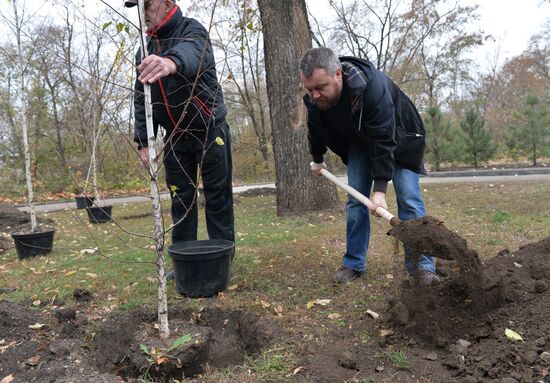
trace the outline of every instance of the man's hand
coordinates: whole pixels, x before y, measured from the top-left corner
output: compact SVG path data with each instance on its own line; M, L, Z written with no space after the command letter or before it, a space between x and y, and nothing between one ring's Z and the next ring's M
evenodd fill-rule
M140 72L139 81L143 83L147 83L151 84L163 77L176 73L177 69L176 63L169 58L162 57L155 55L149 55L144 59L138 67L138 71Z
M142 147L139 151L139 153L142 165L147 169L150 167L149 154L149 148L147 147Z
M377 217L381 217L376 213L376 208L381 207L387 210L388 209L385 197L386 194L382 192L374 192L371 197L371 201L373 202L374 206L373 208L369 210L371 214Z
M323 169L327 169L325 162L319 163L311 162L310 165L310 169L317 175L321 175L320 171Z

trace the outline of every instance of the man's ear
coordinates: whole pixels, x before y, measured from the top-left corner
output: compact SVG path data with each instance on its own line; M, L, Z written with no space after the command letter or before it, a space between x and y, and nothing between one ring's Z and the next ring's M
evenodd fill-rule
M339 66L336 70L335 76L339 81L342 77L342 68L340 67Z

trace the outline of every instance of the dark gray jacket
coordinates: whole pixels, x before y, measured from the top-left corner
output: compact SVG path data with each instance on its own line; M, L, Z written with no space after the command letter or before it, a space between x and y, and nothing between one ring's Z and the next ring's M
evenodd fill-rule
M177 124L178 132L187 132L191 135L204 139L204 133L207 129L222 121L227 113L224 103L222 91L217 79L214 57L206 29L198 21L183 16L181 11L177 5L174 10L149 38L147 48L149 53L170 58L177 64L177 73L163 78L151 85L155 134L159 125L166 129L168 137ZM134 99L135 115L135 124L134 139L140 146L147 147L147 134L144 105L143 84L136 78ZM135 64L139 65L141 61L141 50L137 51Z
M386 191L387 184L392 178L395 163L418 173L424 173L423 159L425 144L425 131L421 117L412 102L392 80L376 68L371 62L353 57L340 57L343 73L343 83L349 95L352 109L349 119L346 123L351 124L357 138L357 143L365 148L370 159L370 174L374 182L373 191ZM307 94L304 101L308 110L308 126L309 148L315 162L322 162L328 147L346 163L348 150L349 140L345 135L326 126L321 117L321 112L311 101Z

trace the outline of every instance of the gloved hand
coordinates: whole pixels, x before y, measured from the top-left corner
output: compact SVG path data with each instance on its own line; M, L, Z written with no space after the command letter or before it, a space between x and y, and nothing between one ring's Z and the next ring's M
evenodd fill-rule
M320 171L323 169L327 169L325 162L319 163L311 162L310 165L310 169L317 175L321 175Z

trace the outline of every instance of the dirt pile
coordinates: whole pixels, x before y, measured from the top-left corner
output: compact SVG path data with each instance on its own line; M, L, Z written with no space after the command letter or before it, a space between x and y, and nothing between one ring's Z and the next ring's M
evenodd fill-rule
M541 241L525 246L514 253L504 250L484 264L476 289L466 283L462 272L451 276L435 287L409 286L403 289L401 297L390 305L392 321L401 332L432 345L433 349L441 349L447 351L443 363L459 381L482 382L511 377L515 382L549 382L550 356L550 237ZM510 329L523 336L523 341L515 342L506 337L505 329ZM465 263L455 258L450 268L455 270Z
M171 310L171 324L173 337L190 334L193 340L174 350L162 350L169 348L161 343L154 325L157 317L153 309L137 309L129 313L101 318L78 308L58 308L49 312L39 313L6 300L0 300L0 380L10 376L17 382L96 382L103 383L120 382L145 376L154 377L159 381L166 381L170 378L181 380L183 376L193 376L201 373L207 364L214 368L221 368L243 363L245 355L254 356L270 343L276 329L272 324L250 313L217 309L206 309L199 313L175 308Z

